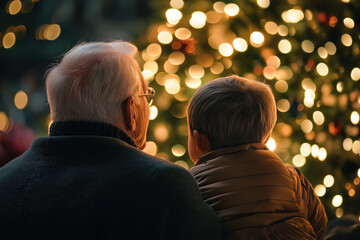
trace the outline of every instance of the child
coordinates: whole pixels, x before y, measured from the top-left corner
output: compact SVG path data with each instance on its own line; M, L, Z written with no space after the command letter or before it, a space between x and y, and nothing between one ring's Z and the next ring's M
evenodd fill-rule
M236 76L215 79L199 88L191 100L188 109L188 123L189 127L188 146L189 155L196 164L190 171L195 178L200 188L204 200L214 209L221 221L225 239L321 239L326 226L327 220L324 208L309 182L300 171L289 164L284 164L279 157L268 149L265 144L269 138L277 118L275 99L268 85Z

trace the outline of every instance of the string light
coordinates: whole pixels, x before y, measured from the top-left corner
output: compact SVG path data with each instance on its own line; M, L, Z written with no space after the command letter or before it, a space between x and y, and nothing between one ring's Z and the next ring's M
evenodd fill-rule
M328 75L329 71L329 70L328 66L324 63L320 63L316 66L316 70L317 72L320 76L324 76Z
M172 78L170 78L165 81L165 90L170 94L175 94L179 92L180 90L180 84L178 80L179 79Z
M183 0L171 0L170 3L171 7L175 8L176 9L181 9L184 5L184 4Z
M296 23L300 21L304 18L304 14L301 10L297 9L290 9L290 10L283 12L281 16L284 21L288 23Z
M341 37L341 41L344 46L349 47L351 46L353 41L351 36L350 35L346 33L347 34L343 34Z
M224 10L224 11L227 15L232 17L237 15L238 14L240 10L239 6L234 3L228 3L230 4L226 4Z
M19 109L23 109L27 106L28 102L28 98L27 94L23 91L21 90L17 92L14 98L14 102L15 106Z
M354 28L355 24L353 19L349 18L345 18L343 21L344 25L348 28L350 29Z
M309 40L304 40L303 42L302 40L301 46L302 50L307 53L312 53L314 51L315 47L313 43Z
M330 175L326 175L324 178L323 182L325 186L325 187L329 188L332 187L335 181L334 177L333 176L329 174Z
M357 111L353 111L351 114L351 117L350 117L352 124L357 125L359 122L359 113Z
M21 8L22 8L22 4L21 1L17 0L12 1L9 5L8 10L8 11L10 15L15 15L20 12Z
M177 9L173 8L169 9L168 9L165 14L168 22L172 25L174 25L178 24L182 17L182 13Z
M13 32L9 32L5 34L3 38L2 43L3 47L6 49L10 48L15 44L16 38L15 34Z
M4 112L0 112L0 131L5 132L8 130L9 126L9 121L7 116Z
M227 43L222 43L221 45L220 43L219 49L219 53L223 56L228 57L232 55L234 51L233 52L233 48L231 44Z
M153 120L157 117L158 113L158 109L155 105L151 105L153 106L150 106L150 120Z
M194 78L200 79L201 78L204 76L205 72L204 68L199 65L193 65L189 67L188 72L191 77Z
M307 157L311 154L311 145L308 143L303 143L300 148L300 152L302 156Z
M185 28L177 28L179 29L175 30L174 34L177 38L181 40L185 40L191 37L191 31L189 29Z
M275 150L277 145L275 140L271 137L270 137L267 143L266 142L266 146L270 149L268 150L273 151Z
M338 207L341 206L341 205L343 201L343 199L341 195L337 195L333 197L332 203L334 207Z
M190 88L194 89L198 88L201 84L201 82L202 84L201 79L188 77L188 78L185 79L185 84Z
M278 32L278 26L275 22L271 21L269 21L265 23L264 27L266 32L270 34L271 35L276 35Z
M320 197L324 196L326 193L326 187L324 185L320 184L318 185L316 185L314 189L317 196Z
M360 78L360 68L355 67L355 68L352 69L351 74L351 79L354 81L358 81Z
M328 54L331 55L335 55L337 50L336 46L335 44L331 42L327 42L325 45L325 48Z
M343 147L345 151L350 151L352 150L353 142L351 138L347 138L345 139L344 139L343 143Z
M263 45L265 39L263 34L262 33L258 31L255 31L251 33L250 37L250 41L251 45L255 47L259 47Z
M175 144L177 145L174 145L171 149L173 155L177 157L179 157L183 156L186 152L186 150L184 146L180 144Z
M264 9L269 7L270 5L270 0L257 0L257 3L259 7L264 8Z
M278 45L278 48L281 53L286 54L290 52L292 48L290 41L286 39L284 39L280 41Z
M299 167L300 167L304 166L306 162L306 158L303 156L299 154L298 154L294 156L292 160L292 161L294 165L294 166Z
M236 38L235 40L234 38L233 45L235 50L239 52L245 52L247 50L248 46L248 45L245 39L241 38Z
M206 25L206 21L207 17L206 14L200 11L196 11L194 12L193 12L192 16L189 22L192 27L197 29L201 29L202 28Z
M152 141L147 141L149 142L146 142L145 148L142 150L146 153L150 155L151 155L155 156L157 153L157 147L156 143Z
M167 31L161 31L160 33L159 31L158 38L159 42L163 44L168 44L172 42L173 38L171 33Z

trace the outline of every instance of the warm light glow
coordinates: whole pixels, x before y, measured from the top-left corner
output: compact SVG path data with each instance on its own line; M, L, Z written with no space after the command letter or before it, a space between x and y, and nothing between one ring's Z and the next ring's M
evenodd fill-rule
M353 41L351 36L348 34L343 34L341 37L341 41L343 44L343 45L348 47L351 46Z
M50 24L52 25L47 25L44 30L44 38L51 41L56 39L60 36L61 30L60 26L57 24Z
M165 82L165 90L170 94L177 94L180 90L180 84L178 79L172 78L168 78Z
M6 132L8 130L9 126L9 121L7 116L4 112L0 112L0 131Z
M210 68L210 71L214 74L216 75L222 73L224 70L224 66L223 64L219 62L215 62Z
M312 145L311 150L311 154L315 159L318 155L319 151L319 146L315 144L313 145Z
M176 52L171 53L169 56L168 60L171 64L176 65L181 65L185 60L185 55L181 52L176 51Z
M158 108L156 106L152 105L150 108L150 120L153 120L157 117L158 113Z
M15 43L16 39L15 34L13 32L9 32L5 34L2 40L2 44L5 49L11 48Z
M299 167L300 167L304 166L306 162L306 158L303 156L299 154L298 154L294 156L292 160L294 166Z
M191 26L197 29L200 29L205 26L207 17L206 14L200 11L196 11L192 13L192 18L191 16L190 22L189 20Z
M351 114L351 117L350 117L352 124L357 125L359 122L359 113L357 111L353 111Z
M179 160L174 163L188 170L189 168L188 164L184 161L180 160Z
M257 0L257 3L259 7L264 8L264 9L269 7L270 3L270 0Z
M341 195L338 195L334 196L334 197L332 201L332 205L335 207L338 207L342 204L343 200L342 196Z
M184 146L180 144L175 144L177 145L174 145L171 149L173 155L177 157L179 157L183 156L186 152L186 150Z
M156 43L153 43L151 44L147 47L146 52L151 58L153 60L155 60L159 58L162 52L162 49L160 45Z
M304 78L301 84L304 90L310 89L314 91L315 93L316 89L316 86L314 82L309 78Z
M239 6L234 3L229 3L228 5L227 3L224 9L225 13L229 16L235 16L239 13L240 9Z
M288 26L283 25L279 25L278 29L278 33L280 36L284 36L283 37L288 35L289 31L287 27Z
M264 66L263 73L264 77L267 79L271 80L275 78L276 76L276 69L272 66L266 66L265 68Z
M350 189L348 193L350 197L354 197L355 195L355 190L354 189Z
M23 91L21 90L17 92L15 96L14 101L15 106L19 109L23 109L27 106L28 102L28 98L26 93Z
M248 46L248 45L245 39L241 38L236 38L233 42L234 49L237 51L241 52L245 52L247 50Z
M219 13L224 13L224 11L226 4L224 2L218 1L219 2L215 2L213 5L214 10Z
M142 74L145 80L150 82L151 81L152 81L154 77L154 73L152 71L148 70L144 70L143 69Z
M275 87L276 91L278 91L280 93L284 93L288 91L288 83L284 80L278 80L277 82L276 80Z
M353 81L358 81L360 78L360 68L355 67L355 68L352 69L351 73L351 77Z
M337 218L341 218L343 215L343 209L342 208L338 208L335 212L335 214Z
M154 130L154 136L157 141L162 142L166 141L168 139L169 135L169 131L166 125L162 123L158 123L160 124L155 125Z
M319 151L318 155L318 159L321 161L324 161L325 160L327 156L327 152L325 148L320 148Z
M265 39L263 34L261 32L255 31L256 32L252 32L250 36L250 41L251 45L255 47L259 47L263 44Z
M360 167L357 172L357 175L360 179Z
M270 57L266 58L266 64L275 68L279 68L281 64L281 62L279 58L280 57L274 56L276 55L271 55L273 56L268 56Z
M304 133L309 133L311 132L313 128L313 124L309 119L305 119L301 124L301 128Z
M175 73L177 72L179 67L176 65L171 64L169 60L167 60L166 62L165 60L164 67L163 65L165 71L168 73Z
M173 25L174 25L178 24L181 18L182 18L182 14L178 9L172 8L170 9L168 9L165 14L168 22Z
M269 22L266 22L265 26L264 24L265 31L271 35L276 35L278 32L278 26L275 22L271 21L267 21Z
M343 147L345 151L350 151L352 150L353 142L351 138L347 138L345 139L344 139L343 143Z
M277 145L274 139L270 137L267 143L266 142L266 146L270 149L268 150L273 151L276 149L276 145Z
M149 142L146 142L145 148L142 150L146 153L150 155L151 155L155 156L157 153L157 147L156 143L152 141L147 141Z
M338 82L336 86L336 88L338 92L342 92L344 87L343 83L342 82Z
M327 58L328 54L327 50L325 50L327 49L323 47L319 47L318 50L318 54L320 57L324 59Z
M326 76L329 72L329 68L328 67L325 63L320 63L316 66L316 70L318 74L322 76Z
M324 185L320 184L316 186L315 187L314 189L317 196L320 197L324 196L326 192L326 187Z
M147 63L146 61L143 67L143 70L148 70L152 72L154 76L157 73L158 69L158 65L156 61L148 61Z
M326 175L324 178L323 182L325 186L325 187L329 188L329 187L333 186L334 182L334 178L333 176L329 174L330 175Z
M350 29L354 28L355 24L353 19L347 17L347 18L344 19L343 22L346 27Z
M233 53L233 48L231 44L227 43L222 43L221 45L220 43L219 50L219 51L222 56L228 57L232 55Z
M193 89L194 89L198 88L201 84L201 82L202 84L201 79L195 78L188 77L190 78L186 78L185 80L185 84L189 87Z
M331 42L327 42L325 45L325 49L326 49L329 55L335 55L337 50L336 46L335 44Z
M293 77L293 73L291 69L292 68L286 67L288 66L285 66L278 68L276 72L276 78L279 80L289 80Z
M205 73L205 71L203 67L199 65L193 65L189 67L188 71L189 75L193 78L197 78L198 79L203 77Z
M311 145L308 143L303 143L300 148L300 152L302 156L307 157L311 154Z
M315 123L315 124L319 125L319 126L323 124L325 120L324 114L323 113L319 111L315 111L313 114L313 119Z
M21 8L22 8L22 4L21 1L17 0L12 1L9 5L9 6L8 10L10 15L15 15L20 12Z
M181 9L184 5L184 4L183 0L171 0L170 3L171 7L178 9Z
M284 39L280 41L278 45L278 48L281 53L286 54L290 52L292 48L290 41L286 39Z
M360 152L360 141L359 140L355 140L353 143L352 150L354 154L359 154Z
M179 28L174 32L176 33L174 33L177 38L181 40L185 40L191 37L191 31L189 29L185 28Z
M288 23L296 23L304 19L304 14L301 10L297 9L290 9L290 10L283 12L282 15L281 14L283 20Z
M312 53L314 51L315 47L312 41L308 40L304 40L301 44L301 47L304 52L308 53Z
M171 33L167 31L162 31L157 35L159 36L157 36L160 43L164 44L168 44L172 42L173 38Z
M280 99L277 103L277 107L278 111L283 112L287 112L290 108L290 102L286 99Z

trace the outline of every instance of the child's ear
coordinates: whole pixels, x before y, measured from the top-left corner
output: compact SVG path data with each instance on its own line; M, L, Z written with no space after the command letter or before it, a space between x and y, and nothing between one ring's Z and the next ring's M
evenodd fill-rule
M194 130L193 133L195 140L196 151L200 153L202 155L207 153L210 152L211 148L211 145L209 140L207 136L206 135L201 133L196 130Z

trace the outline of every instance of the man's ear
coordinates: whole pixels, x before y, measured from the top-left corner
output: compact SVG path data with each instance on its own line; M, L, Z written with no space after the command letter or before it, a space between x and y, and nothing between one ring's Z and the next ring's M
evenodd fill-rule
M209 140L207 136L206 135L201 133L196 130L194 130L193 133L195 141L196 149L196 151L200 153L202 155L207 153L211 151L211 145Z
M134 97L130 97L126 100L126 104L124 108L124 121L126 129L131 132L134 131L135 131L136 127L135 114L135 106Z

